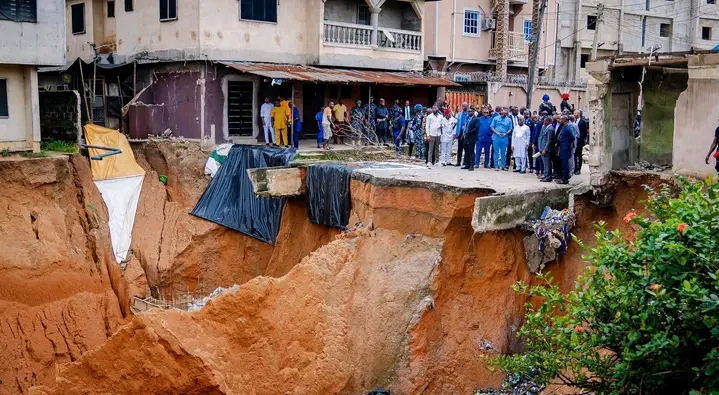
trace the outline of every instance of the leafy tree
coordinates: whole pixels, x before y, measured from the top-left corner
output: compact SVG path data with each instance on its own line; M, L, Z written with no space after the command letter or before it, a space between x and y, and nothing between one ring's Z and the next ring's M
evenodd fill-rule
M585 259L592 263L573 291L564 295L548 276L544 285L531 287L523 283L515 285L515 291L528 295L536 302L526 304L526 320L518 335L526 342L526 353L498 357L495 362L506 373L531 378L536 384L561 383L573 386L581 393L612 394L684 394L719 393L719 184L705 183L677 178L679 193L675 199L667 186L658 191L649 189L646 218L631 211L624 219L641 227L634 243L626 243L620 231L608 232L604 223L597 224L597 244Z

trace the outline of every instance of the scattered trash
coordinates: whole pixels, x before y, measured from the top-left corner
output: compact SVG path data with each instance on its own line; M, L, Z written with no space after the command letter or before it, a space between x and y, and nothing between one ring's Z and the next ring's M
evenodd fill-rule
M391 392L388 390L383 389L385 388L380 387L376 389L367 393L369 394L367 395L391 395Z
M161 135L160 137L166 139L170 139L172 136L173 138L173 133L171 129L169 128L167 128Z
M188 306L187 311L196 311L200 310L208 303L212 300L215 299L226 292L231 292L234 294L239 290L240 286L236 284L229 288L219 287L213 291L210 295L200 299L194 298L188 302Z
M549 207L545 207L539 219L533 219L525 222L522 228L533 233L535 236L529 236L524 239L525 254L527 264L531 273L538 273L542 271L545 264L558 258L558 253L566 253L568 244L570 240L570 230L576 225L576 219L574 214L567 209L561 210L554 210Z
M478 343L480 350L487 351L492 350L494 349L493 344L491 341L484 339L483 339L478 342Z
M163 174L164 175L159 175L159 181L165 185L167 185L168 179L168 177L167 176Z
M502 385L500 389L484 389L475 391L473 395L539 395L545 389L545 385L539 385L535 383L528 377L517 375L515 374L508 377Z
M231 142L227 144L221 144L215 147L207 161L205 167L204 174L214 177L218 171L220 167L226 160L232 146Z
M636 171L652 171L661 172L665 171L670 170L672 166L671 164L665 165L660 165L652 164L646 161L639 161L633 165L627 166L627 170Z

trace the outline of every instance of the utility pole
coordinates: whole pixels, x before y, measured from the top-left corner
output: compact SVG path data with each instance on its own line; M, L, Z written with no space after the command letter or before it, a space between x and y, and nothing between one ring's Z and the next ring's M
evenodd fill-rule
M598 41L600 29L601 24L603 20L604 4L600 3L597 6L597 15L593 40L592 46L591 59L593 61L595 61L597 56ZM621 30L621 25L620 28Z
M532 48L531 55L532 55L528 72L529 74L529 78L527 92L527 108L531 109L532 101L532 96L534 88L536 72L539 49L539 43L542 32L543 20L545 11L547 4L547 0L538 0L541 1L539 11L538 21L537 25L533 27Z

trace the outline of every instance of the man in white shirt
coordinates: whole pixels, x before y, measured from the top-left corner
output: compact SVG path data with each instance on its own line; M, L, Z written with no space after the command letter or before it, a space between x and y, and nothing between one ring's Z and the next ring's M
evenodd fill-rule
M270 101L270 97L265 97L264 103L261 107L260 112L264 133L266 145L275 144L275 134L272 125L271 113L274 106Z
M433 167L439 158L440 139L442 132L442 122L443 116L438 113L438 108L436 105L432 107L432 113L426 118L426 132L429 137L429 146L427 158L427 166L431 158L431 163Z

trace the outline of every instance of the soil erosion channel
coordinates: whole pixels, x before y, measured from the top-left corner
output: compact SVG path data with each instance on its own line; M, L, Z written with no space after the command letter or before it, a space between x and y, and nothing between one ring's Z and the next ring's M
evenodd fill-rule
M360 394L381 385L398 394L470 394L476 388L499 385L502 375L489 371L481 355L520 350L514 334L521 323L522 299L509 288L518 280L533 281L525 263L522 241L527 232L516 229L475 234L470 224L475 200L491 191L354 180L350 183L353 213L350 223L373 224L345 233L309 222L305 197L287 199L276 244L272 246L188 214L209 182L202 172L207 155L194 144L150 143L134 147L137 162L147 171L136 216L130 258L124 270L112 258L106 211L85 157L76 156L0 162L0 271L3 280L0 302L0 394ZM644 198L642 178L624 180L622 197L613 208L600 209L581 196L576 203L577 225L573 233L590 242L595 221L606 220L610 228L625 225L617 220ZM174 300L188 295L200 296L239 283L237 292L227 292L197 312L155 309L133 316L129 307L132 296ZM573 243L565 255L547 269L568 290L584 267L578 246ZM157 176L167 175L166 186Z

